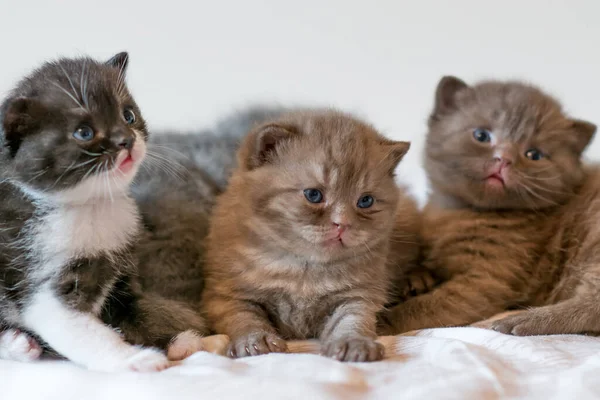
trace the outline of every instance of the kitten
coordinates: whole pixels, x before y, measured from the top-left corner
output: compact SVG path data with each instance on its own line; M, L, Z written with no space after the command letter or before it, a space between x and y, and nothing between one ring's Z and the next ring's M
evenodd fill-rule
M234 358L288 350L284 339L320 338L324 355L345 361L372 361L382 359L384 347L376 341L376 315L389 299L390 285L418 256L418 223L415 203L403 195L394 181L394 170L409 148L409 143L388 140L370 126L347 115L332 111L304 111L289 114L257 128L247 136L238 153L238 164L224 194L217 199L207 242L206 283L203 299L205 312L215 331L229 335L232 341L229 352ZM391 244L404 259L388 260Z
M185 312L185 307L177 306L176 301L192 310L199 310L204 281L204 248L210 214L216 198L225 188L231 170L235 164L235 154L243 135L262 121L283 112L278 108L254 107L224 118L214 129L186 134L165 132L153 134L148 144L147 155L132 187L131 193L139 208L142 219L142 229L134 250L138 264L139 279L142 290L146 293L154 293L171 302L167 310L179 309L181 328L195 329L195 335L185 331L168 346L168 357L173 360L179 360L197 351L204 350L204 342L201 335L209 332L200 316ZM120 297L109 303L114 316L108 320L115 320L114 314L120 309L125 316L131 316L130 305ZM144 340L136 339L130 335L128 340L144 344ZM135 314L131 325L139 323Z
M136 273L131 248L139 228L139 217L135 203L128 194L128 187L145 155L147 134L145 122L124 81L128 58L127 53L120 53L104 64L88 58L63 59L45 64L20 82L0 107L0 159L0 317L0 357L28 360L38 357L41 350L35 337L63 356L88 368L100 370L128 369L149 371L164 369L169 365L166 357L157 350L132 346L100 319L106 311L107 299L125 289L133 299L131 312L141 316L136 326L170 317L161 305L137 292ZM157 335L151 326L140 329Z
M485 82L470 86L455 77L444 77L438 85L434 109L429 120L425 167L431 182L432 196L424 212L425 267L447 274L448 280L429 293L413 298L391 310L387 316L399 332L417 329L470 324L509 309L539 306L494 324L499 331L518 334L600 332L595 302L600 290L596 283L599 277L597 247L600 235L594 222L599 211L600 171L582 166L581 155L596 131L596 125L567 116L558 102L535 87L515 82Z

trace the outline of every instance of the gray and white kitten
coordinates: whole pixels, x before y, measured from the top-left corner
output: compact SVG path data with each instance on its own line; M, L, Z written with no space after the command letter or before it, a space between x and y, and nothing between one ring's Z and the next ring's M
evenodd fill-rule
M22 80L3 102L0 111L0 358L28 360L37 358L41 351L38 341L70 360L91 369L104 370L126 369L153 371L169 366L167 357L157 350L135 346L128 342L151 345L167 342L177 333L178 325L189 327L188 315L202 320L190 309L181 316L168 300L141 293L132 248L140 228L138 209L128 189L146 153L147 129L143 118L124 81L128 55L122 52L104 64L89 58L63 59L45 64ZM127 320L111 321L109 298L117 297L125 292L130 301ZM107 324L122 329L125 337L137 335L137 340L127 341Z

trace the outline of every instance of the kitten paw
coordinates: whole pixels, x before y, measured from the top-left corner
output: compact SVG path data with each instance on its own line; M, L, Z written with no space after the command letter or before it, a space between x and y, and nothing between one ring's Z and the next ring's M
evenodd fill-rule
M575 333L566 328L561 324L553 323L551 316L535 310L522 311L514 315L502 319L496 322L492 325L492 329L499 332L516 336L530 336L556 334L571 333Z
M169 359L160 351L153 349L146 348L140 350L125 360L122 369L139 372L156 372L164 370L171 366Z
M431 272L423 268L421 268L413 271L409 272L406 278L404 286L400 295L401 299L407 300L406 299L420 295L429 292L437 285L438 281L432 274Z
M495 324L499 321L508 317L520 314L525 311L519 310L509 311L498 314L492 317L469 325L471 327L476 327L476 328L492 330Z
M179 361L184 359L197 352L204 350L204 347L201 334L193 330L188 330L183 332L182 332L173 338L167 349L167 356L170 361Z
M381 360L384 357L385 349L383 345L370 338L363 337L365 338L347 338L334 340L324 345L321 353L326 356L344 362L368 362Z
M227 353L231 358L239 358L249 356L253 356L271 353L286 353L288 350L286 341L273 334L265 332L257 332L233 339L232 340Z
M17 329L8 329L0 332L0 359L27 362L36 360L42 355L42 347L36 340L28 334Z

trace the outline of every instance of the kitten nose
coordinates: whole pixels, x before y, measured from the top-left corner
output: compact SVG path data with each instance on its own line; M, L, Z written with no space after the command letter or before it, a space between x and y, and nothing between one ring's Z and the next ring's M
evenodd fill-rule
M333 222L333 224L336 228L338 232L338 235L340 235L346 230L350 227L350 225L346 223L341 223Z
M132 135L117 134L113 136L112 140L118 147L122 149L131 150L134 144L135 140L134 136Z
M505 156L495 156L494 159L495 163L499 164L499 168L500 170L511 164L512 164L512 160L509 158Z

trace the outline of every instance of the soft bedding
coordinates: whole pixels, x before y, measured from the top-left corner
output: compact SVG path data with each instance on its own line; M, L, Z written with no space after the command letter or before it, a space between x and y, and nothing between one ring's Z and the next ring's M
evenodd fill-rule
M212 353L196 353L180 365L156 374L90 372L63 361L44 361L30 364L0 361L0 399L145 399L212 399L255 398L263 400L296 398L301 399L466 399L522 398L543 399L555 398L578 399L600 398L600 338L570 335L558 336L515 337L477 328L445 328L414 332L399 336L379 338L386 347L386 359L379 363L345 364L310 353L319 353L316 342L293 342L290 349L296 354L275 354L234 360ZM227 343L216 340L217 352Z

